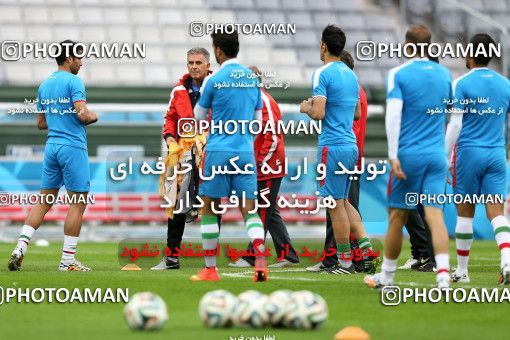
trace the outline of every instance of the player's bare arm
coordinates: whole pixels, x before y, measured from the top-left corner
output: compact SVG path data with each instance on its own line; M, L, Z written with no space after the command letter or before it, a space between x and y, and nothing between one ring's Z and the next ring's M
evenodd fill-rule
M354 120L357 121L360 119L361 115L361 106L360 101L359 99L356 105L354 116Z
M89 125L94 123L98 121L98 119L97 114L89 110L88 109L86 103L83 101L78 101L74 103L73 103L78 119L85 125Z
M305 113L311 118L315 120L321 120L325 117L326 97L317 96L317 97L310 98L302 102L300 108L300 112Z
M44 113L38 113L36 118L37 126L39 130L43 130L48 129L48 127Z
M396 159L390 159L391 169L391 175L395 177L396 178L405 180L406 178L406 176L402 169L400 162L398 158L394 158Z

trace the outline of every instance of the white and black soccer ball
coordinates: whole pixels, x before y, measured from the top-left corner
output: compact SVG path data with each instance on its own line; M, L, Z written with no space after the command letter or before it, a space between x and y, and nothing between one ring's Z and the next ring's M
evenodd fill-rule
M212 328L225 327L230 327L233 323L233 318L237 303L237 297L226 290L215 290L205 294L200 301L199 306L199 314L200 318L205 325Z
M270 322L271 326L276 327L286 327L286 316L290 311L292 307L292 290L278 290L269 295L268 302L266 308L269 314Z
M257 291L253 290L248 290L238 295L238 302L234 317L234 324L239 327L249 328L247 327L256 328L261 328L269 325L269 314L267 310L268 296Z
M167 307L163 299L159 296L150 292L141 292L131 296L128 303L124 309L124 316L129 328L137 330L157 330L161 329L168 319L168 314Z
M319 295L305 290L293 292L291 296L292 301L292 305L285 318L285 324L289 327L296 329L300 329L307 330L319 328L323 324L324 324L328 317L328 309L326 301Z

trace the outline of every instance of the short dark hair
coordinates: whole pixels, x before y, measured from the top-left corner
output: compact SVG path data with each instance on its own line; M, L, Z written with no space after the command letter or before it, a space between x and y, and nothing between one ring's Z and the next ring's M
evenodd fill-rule
M56 51L61 53L55 57L55 58L58 65L63 65L65 62L66 58L70 56L75 57L74 52L74 46L79 43L70 40L66 40L59 43L60 47L60 51ZM82 53L83 49L82 45L77 45L76 49L78 53Z
M213 32L211 35L213 42L213 47L219 47L224 53L227 57L232 58L237 57L239 50L239 44L238 35L237 31L230 33L221 33Z
M410 26L406 32L406 33L405 37L407 42L415 44L430 44L431 42L431 37L432 35L430 29L426 26L422 24L417 24Z
M344 50L341 51L340 57L341 61L345 64L352 70L354 69L354 60L352 56L348 51Z
M321 40L327 47L329 53L334 56L339 57L342 51L345 46L346 38L345 34L342 29L334 25L329 25L323 30Z
M468 43L472 44L474 62L478 65L488 65L492 57L490 50L490 45L495 45L496 43L490 35L486 33L478 33L473 36ZM475 54L477 50L479 45L484 45L485 55L481 54Z

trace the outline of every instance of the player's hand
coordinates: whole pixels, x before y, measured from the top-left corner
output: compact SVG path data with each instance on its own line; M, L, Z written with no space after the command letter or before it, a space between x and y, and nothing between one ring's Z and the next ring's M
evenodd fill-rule
M452 184L452 180L454 176L454 170L452 165L449 161L448 165L448 169L451 175L451 178L450 178L447 173L447 182L448 184Z
M398 159L392 159L391 161L390 159L391 169L391 175L396 178L398 179L405 180L406 178L406 176L401 167L400 163Z
M94 123L98 121L98 117L96 113L94 112L89 111L91 117L90 118L91 123Z
M302 101L301 105L300 106L300 112L308 114L311 111L312 107L312 98L308 98L308 99Z
M98 121L98 117L96 113L88 110L86 120L84 123L85 125L89 125L97 122Z
M169 147L171 143L177 143L175 139L171 136L169 136L166 140L167 146Z

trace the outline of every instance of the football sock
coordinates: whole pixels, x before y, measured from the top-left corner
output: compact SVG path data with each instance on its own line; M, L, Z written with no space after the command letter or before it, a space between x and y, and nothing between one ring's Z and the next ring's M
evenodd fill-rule
M460 273L468 273L468 262L470 249L473 241L473 218L463 217L457 217L457 222L455 230L456 243L457 257L457 271Z
M219 234L219 228L218 224L217 217L213 215L202 215L201 224L201 232L203 251L213 251L214 256L204 256L205 262L206 267L216 267L216 249L218 244Z
M337 255L340 263L342 267L349 268L352 264L352 256L351 252L350 245L349 243L343 244L338 243L340 244L337 244Z
M383 257L383 261L381 267L381 277L384 284L393 283L395 274L397 267L397 259L393 260L391 260L385 257Z
M26 252L31 239L33 234L36 230L34 228L28 225L24 225L18 238L18 240L16 248L20 249L23 256Z
M500 215L494 218L491 222L494 230L495 236L496 241L501 252L501 267L507 264L510 264L510 227L508 221L505 216Z
M245 218L245 224L247 231L249 237L252 243L254 250L262 253L265 251L264 240L264 231L263 224L258 214L247 214Z
M70 236L64 235L64 241L62 253L61 262L68 265L68 264L72 264L75 260L75 255L77 247L78 239L79 237Z
M373 248L371 243L368 237L361 237L363 238L359 238L358 241L359 246L362 250L364 255L369 251L367 250L372 250Z
M437 281L441 279L445 279L449 280L449 254L436 254L435 257L437 271L436 278Z

